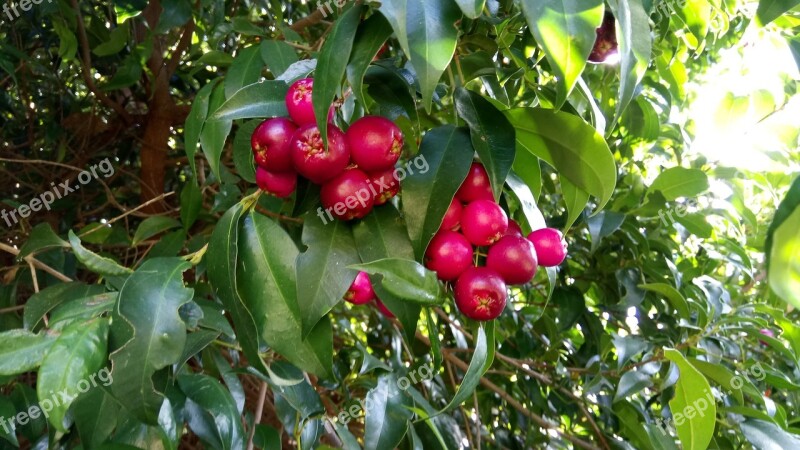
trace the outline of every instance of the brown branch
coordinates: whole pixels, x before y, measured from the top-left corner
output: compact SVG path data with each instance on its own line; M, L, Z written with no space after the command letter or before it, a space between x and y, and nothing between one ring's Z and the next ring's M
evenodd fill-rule
M321 10L318 9L309 15L299 20L291 25L289 28L296 32L300 32L306 28L317 24L323 21L325 17Z
M84 23L77 0L70 0L72 6L76 14L78 29L78 36L80 44L82 56L80 60L82 68L82 74L85 82L90 91L104 104L114 110L128 125L134 122L132 118L119 103L113 101L101 91L96 86L92 77L92 70L91 53Z
M256 409L252 428L249 434L247 446L247 450L254 450L254 445L253 443L256 427L261 421L265 404L268 386L266 382L262 381L260 387L259 398Z
M181 60L183 54L191 43L193 34L196 27L193 17L184 28L181 39L167 64L167 76L170 77L175 73Z
M35 259L31 254L25 257L26 261L31 263L37 268L47 273L64 282L71 282L74 281L70 278L57 271L51 267ZM6 244L0 243L0 249L15 256L15 257L19 255L20 251L17 249Z

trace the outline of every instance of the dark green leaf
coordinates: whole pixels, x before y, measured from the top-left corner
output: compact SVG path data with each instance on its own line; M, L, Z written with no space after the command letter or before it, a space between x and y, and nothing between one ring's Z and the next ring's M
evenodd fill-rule
M561 184L562 194L567 207L568 215L567 223L564 227L564 232L566 233L583 213L589 201L589 194L575 186L575 185L565 178L561 178Z
M6 332L0 333L0 376L21 374L32 370L38 367L55 340L56 336L46 333L35 334L24 330L12 330Z
M180 200L181 207L180 212L181 220L184 230L188 231L192 226L199 215L202 205L202 193L200 189L197 185L194 180L189 180L181 191Z
M250 85L259 81L264 64L259 47L251 46L240 50L227 72L224 83L226 98L230 98L237 92L244 87Z
M456 192L468 174L474 152L468 132L464 129L447 125L433 129L426 134L421 145L419 158L427 163L429 170L424 172L418 171L403 180L403 210L417 259L421 260L428 243L439 229L445 214Z
M658 293L660 294L669 300L672 306L678 313L679 317L689 320L690 318L690 312L688 303L682 294L673 287L667 284L655 283L657 284L642 284L638 286L641 289Z
M321 377L329 377L333 374L332 363L333 351L331 327L328 320L318 321L306 338L302 333L302 312L298 299L298 285L307 284L310 279L298 277L295 272L295 263L299 253L295 244L285 230L268 218L252 212L246 217L242 226L239 245L238 282L239 291L253 315L263 338L271 348L305 371Z
M240 449L244 448L246 438L235 402L230 393L219 381L208 376L197 374L190 374L177 376L178 384L189 400L197 405L204 415L210 415L214 430L222 449Z
M393 373L379 375L377 386L368 392L366 401L364 442L365 450L379 450L396 448L407 432L409 419L414 415L407 409L413 405L412 399L400 388L399 381Z
M515 129L505 116L490 102L478 94L460 87L455 94L456 107L460 116L470 127L472 143L488 173L496 200L500 198L503 186L514 162L516 152L515 135Z
M188 160L193 172L196 176L196 169L195 158L200 140L200 135L204 124L209 112L210 97L216 85L220 79L216 79L207 84L198 92L193 101L191 110L186 120L184 129L185 131L184 136L185 150Z
M110 356L114 381L112 392L131 413L144 422L156 425L160 408L164 398L154 384L153 375L158 371L170 365L177 363L185 346L186 328L178 313L179 308L193 298L193 290L185 287L183 283L183 272L191 268L191 264L178 258L160 258L145 261L137 271L129 277L120 291L112 322L109 345L113 352Z
M451 411L456 408L466 401L473 393L479 384L480 380L493 363L495 351L495 322L487 322L480 325L476 335L475 347L472 358L467 371L454 397L451 401L441 412Z
M244 87L237 92L213 113L212 118L219 120L233 120L255 118L281 117L289 115L285 103L285 98L289 86L283 81L276 80L259 82Z
M297 53L292 46L283 41L271 40L266 40L261 42L260 47L261 58L275 77L278 77L285 73L290 66L298 61Z
M391 35L392 31L391 27L384 17L379 14L374 14L360 24L355 38L351 56L346 69L347 78L355 94L356 98L365 104L365 98L363 88L364 78L368 68L382 46Z
M161 0L161 4L163 11L160 17L155 31L160 34L165 33L174 28L184 25L192 16L192 4L190 0Z
M180 222L173 218L165 216L153 216L146 219L140 224L135 233L132 242L134 246L152 237L169 230L181 227Z
M438 280L436 273L428 270L418 262L412 260L391 258L380 260L365 264L350 266L352 269L365 272L371 275L382 275L381 283L388 292L401 299L424 305L437 305L441 303Z
M593 252L598 248L601 241L612 234L620 228L626 217L625 214L609 211L603 211L588 219L587 222L592 240L591 251Z
M620 90L614 122L617 122L634 96L637 86L644 76L650 61L652 46L651 30L649 24L649 18L640 0L617 0L608 2L616 17L619 31L619 54L621 59L620 70Z
M18 258L22 259L29 255L45 250L55 248L69 248L69 243L60 238L53 230L49 223L41 223L32 229L27 240L20 249Z
M87 285L78 282L58 284L44 289L30 297L26 303L23 318L24 327L29 330L35 330L42 318L52 310L63 303L100 294L105 290L102 286L96 285Z
M772 423L761 420L748 419L740 424L741 430L745 438L757 448L761 450L783 450L796 448L800 448L800 436L787 432L776 425Z
M118 263L108 258L96 254L83 247L79 238L70 229L69 236L70 244L77 259L91 271L107 277L118 276L126 276L132 274L131 270L118 264Z
M220 107L226 105L235 99L238 95L234 95L227 103L226 100L225 89L223 85L219 85L214 88L209 101L209 111L217 111L214 115L207 119L204 124L200 136L200 144L206 158L213 173L220 180L220 162L225 143L232 127L232 119L224 118L219 118L218 113ZM238 93L246 89L242 89Z

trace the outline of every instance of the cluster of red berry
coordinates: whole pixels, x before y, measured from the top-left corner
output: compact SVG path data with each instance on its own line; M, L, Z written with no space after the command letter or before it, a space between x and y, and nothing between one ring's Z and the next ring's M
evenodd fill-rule
M256 181L260 189L279 198L289 197L296 190L298 174L321 186L321 201L329 215L341 220L349 220L366 217L375 205L385 204L399 192L400 186L394 174L394 167L400 157L404 143L402 132L391 120L377 116L366 116L353 123L346 133L332 123L334 111L332 106L328 119L328 147L326 151L316 121L312 100L313 78L296 81L290 88L285 99L290 118L277 118L266 120L257 127L250 139L257 166Z
M439 231L432 239L425 254L426 266L437 273L440 280L454 283L454 293L456 304L460 311L471 319L482 321L494 320L504 311L507 301L507 286L526 284L532 280L539 265L550 267L560 265L566 257L566 244L559 230L548 228L535 231L525 238L519 224L509 218L505 212L495 200L489 178L484 166L474 162L466 179L459 189L446 214ZM477 266L481 256L485 256L485 266ZM488 253L475 252L482 247L488 247Z

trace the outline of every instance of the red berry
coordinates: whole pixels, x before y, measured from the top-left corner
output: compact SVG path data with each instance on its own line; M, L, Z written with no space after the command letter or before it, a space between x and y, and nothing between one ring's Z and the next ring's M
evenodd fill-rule
M524 237L524 235L520 226L517 222L513 220L509 220L509 223L508 228L505 234L505 236L509 236L510 235L515 236Z
M401 130L391 120L378 116L367 116L358 120L350 126L346 134L347 140L351 150L352 161L365 171L379 171L393 168L400 158L404 142Z
M448 230L443 230L436 234L431 241L426 251L425 255L426 267L436 272L439 279L446 281L451 281L456 279L466 270L473 265L472 257L473 255L473 248L467 239L459 233Z
M256 182L260 189L279 198L286 198L292 195L296 188L297 182L297 176L295 172L272 172L268 171L262 167L257 167L256 172Z
M601 26L596 29L596 40L588 59L591 63L615 63L619 61L618 44L616 34L615 18L612 13L607 11Z
M377 298L370 280L369 275L365 272L360 272L345 295L344 299L349 302L355 305L364 305Z
M312 93L314 80L311 78L307 78L296 81L289 89L286 96L286 104L289 114L294 122L301 126L312 124L316 124L316 120L312 100Z
M544 267L555 267L561 264L565 259L567 255L567 245L562 234L559 230L551 228L546 228L534 231L528 235L528 239L533 243L536 251L539 264Z
M297 128L293 122L284 118L274 118L262 122L256 129L251 137L251 144L255 157L256 164L270 171L277 172L284 172L293 171L292 157L289 148L290 141Z
M351 168L346 170L338 176L324 184L321 191L321 200L324 208L335 217L341 220L363 219L374 207L374 198L370 189L368 176L358 168Z
M390 168L383 171L370 173L369 176L372 187L376 193L375 200L375 204L377 207L386 203L396 196L397 196L401 188L400 184L396 177L394 168Z
M459 310L470 319L481 321L488 321L498 318L505 308L507 300L507 287L500 276L494 270L484 267L472 267L463 273L456 282L454 291L456 304Z
M496 243L489 248L486 262L486 266L498 273L505 282L510 285L516 285L528 283L532 280L536 272L538 265L535 249L531 242L521 236L511 236L507 235L502 238Z
M377 309L385 316L391 319L396 317L385 305L380 299L376 298L375 301Z
M444 217L440 230L457 230L460 226L460 222L463 208L460 202L455 198L451 203Z
M492 189L489 177L483 165L479 163L473 163L465 180L457 192L456 197L463 203L469 203L478 200L494 200Z
M498 241L508 229L508 219L506 214L500 206L492 201L486 200L478 200L468 204L463 210L461 220L462 232L471 243L477 246L485 246L490 245Z
M342 131L333 125L328 125L328 151L325 150L320 131L314 124L299 128L290 141L290 149L295 168L300 174L317 184L321 184L339 175L347 166L349 162L350 152Z

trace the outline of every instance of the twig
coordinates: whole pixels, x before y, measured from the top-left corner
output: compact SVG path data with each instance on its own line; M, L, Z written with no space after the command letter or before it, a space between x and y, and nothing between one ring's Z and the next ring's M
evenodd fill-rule
M248 440L247 450L254 450L254 443L253 443L256 427L260 422L263 414L264 406L266 400L267 390L268 387L266 382L262 381L259 394L259 398L256 409L252 428L251 428Z
M175 191L163 194L144 203L131 210L127 211L121 215L112 219L108 221L105 225L110 225L122 219L127 216L132 214L148 206L153 203L160 201L166 198L175 194ZM99 227L96 227L78 236L83 237L99 229Z
M21 305L17 306L0 309L0 314L2 314L19 311L24 309L26 305Z
M34 292L37 293L40 291L39 286L38 279L36 274L36 270L32 260L29 256L25 258L25 260L28 264L30 269L32 281L34 289Z
M32 255L28 255L25 259L30 260L35 267L47 273L64 282L72 282L73 280L45 264L32 257ZM0 243L0 249L15 256L19 255L20 251L4 243Z

